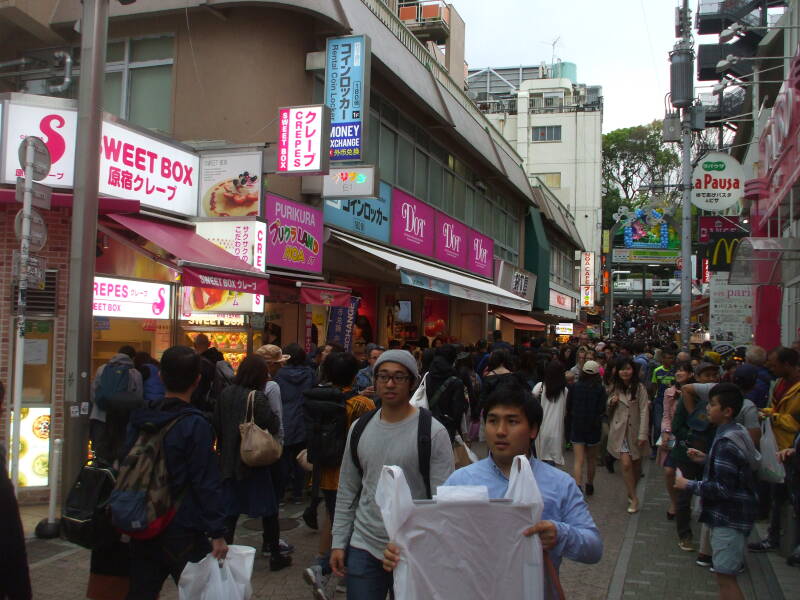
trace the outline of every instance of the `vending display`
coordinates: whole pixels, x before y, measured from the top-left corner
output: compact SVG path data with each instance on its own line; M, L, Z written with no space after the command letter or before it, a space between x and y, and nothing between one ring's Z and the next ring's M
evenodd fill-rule
M249 316L242 314L186 314L187 319L180 324L184 336L182 344L193 345L196 338L202 333L208 337L211 347L215 348L222 354L224 359L236 370L250 352L262 344L263 330L253 330Z
M231 332L191 331L185 333L189 339L193 344L195 339L200 333L204 333L209 339L211 346L221 352L225 360L232 366L235 372L247 355L247 340L248 336L247 332Z

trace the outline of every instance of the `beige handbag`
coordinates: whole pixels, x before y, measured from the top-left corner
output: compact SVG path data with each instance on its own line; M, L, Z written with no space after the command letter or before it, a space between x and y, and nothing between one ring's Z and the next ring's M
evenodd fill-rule
M239 425L241 437L240 452L241 459L244 464L251 467L259 467L271 465L281 457L282 451L282 446L272 434L258 426L254 421L255 389L248 394L246 412L244 422Z

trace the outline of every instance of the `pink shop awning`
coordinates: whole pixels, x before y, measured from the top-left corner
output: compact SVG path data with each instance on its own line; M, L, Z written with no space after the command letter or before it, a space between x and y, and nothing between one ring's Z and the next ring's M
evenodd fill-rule
M182 284L189 286L230 290L240 292L268 295L268 275L196 234L192 228L133 216L112 214L108 216L121 225L158 246L175 257L175 269L182 273Z
M304 282L298 281L296 285L300 290L300 303L305 304L328 306L348 307L350 305L352 289L346 287L322 282Z

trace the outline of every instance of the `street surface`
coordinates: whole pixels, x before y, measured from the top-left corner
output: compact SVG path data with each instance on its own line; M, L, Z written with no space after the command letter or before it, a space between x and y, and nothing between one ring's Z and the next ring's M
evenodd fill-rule
M628 516L626 494L620 473L611 476L603 467L598 467L594 496L589 499L590 508L604 539L604 558L596 565L584 565L565 560L561 570L562 585L568 600L599 600L603 599L646 600L701 598L717 598L715 578L707 569L695 565L696 554L680 551L673 523L665 519L667 502L661 471L654 463L645 459L646 476L640 487L641 511L636 515ZM89 570L89 552L61 540L46 541L31 539L28 545L29 558L34 595L37 600L83 599ZM292 567L273 573L268 570L268 559L257 555L253 577L254 598L274 600L310 600L310 587L302 581L302 571L316 556L318 535L306 527L300 518L304 506L288 505L281 511L282 537L296 546ZM746 572L740 576L746 599L780 600L800 597L800 570L790 568L776 555L758 555L748 554ZM237 531L236 543L260 547L260 520L244 520ZM22 510L28 535L42 512L39 506ZM177 600L177 590L169 580L161 596L161 600Z

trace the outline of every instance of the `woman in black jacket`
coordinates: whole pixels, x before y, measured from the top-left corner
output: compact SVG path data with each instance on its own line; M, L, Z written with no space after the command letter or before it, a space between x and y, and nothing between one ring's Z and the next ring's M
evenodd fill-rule
M429 406L434 415L447 429L452 443L456 433L462 433L462 420L469 410L469 400L465 392L465 387L454 365L457 355L457 348L449 343L436 348L434 357L426 376L425 391Z
M253 417L256 424L274 435L278 434L280 427L280 417L270 409L269 402L263 392L268 378L267 363L260 355L250 355L241 363L233 383L224 390L214 407L213 424L217 434L217 447L220 457L220 466L225 504L227 508L227 543L233 543L235 529L239 514L247 514L250 518L262 517L265 524L264 536L270 552L270 571L279 570L291 564L291 557L281 555L279 545L278 504L272 484L269 466L261 467L249 467L242 462L240 456L241 435L238 426L247 419L248 396L254 392Z

